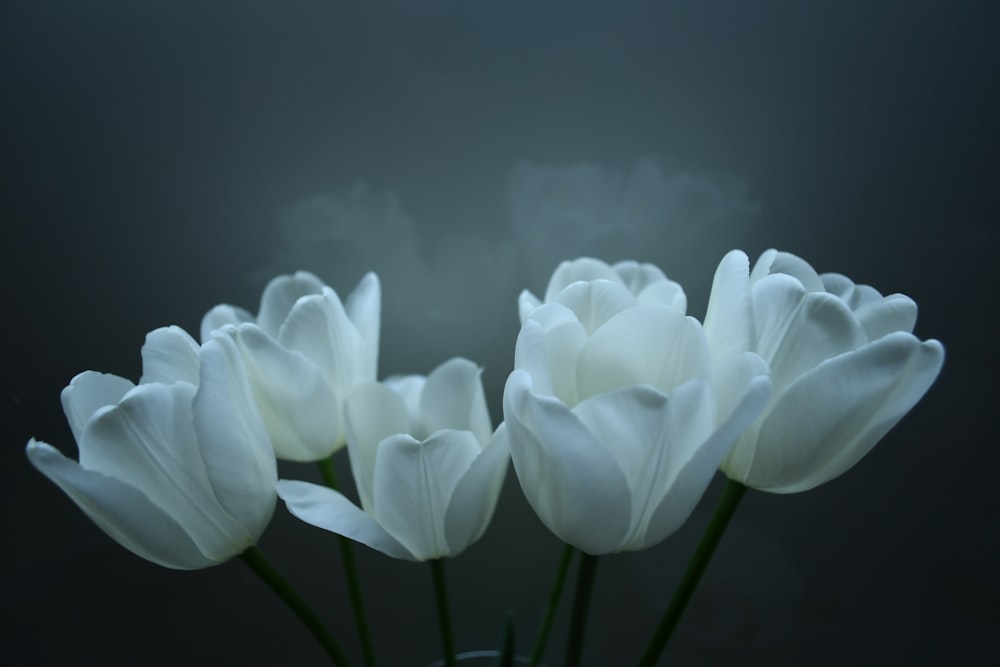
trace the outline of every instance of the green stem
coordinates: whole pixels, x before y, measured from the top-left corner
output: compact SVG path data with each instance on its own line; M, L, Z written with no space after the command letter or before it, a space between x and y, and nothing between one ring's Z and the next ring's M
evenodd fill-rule
M432 571L434 591L436 599L444 662L446 667L456 667L457 662L455 654L447 595L443 558L438 558L429 561Z
M363 651L365 667L375 667L374 651L364 606L352 543L348 538L337 535L343 566L348 587L349 597ZM334 490L339 490L333 462L333 456L317 461L323 479L326 486Z
M552 624L559 602L574 550L571 545L565 543L562 553L555 580L545 609L541 627L537 636L528 667L537 667L543 654L551 629Z
M256 546L251 546L239 556L286 604L298 617L320 643L335 665L342 667L349 667L350 663L341 649L314 612L281 574L273 567Z
M710 559L747 488L741 483L727 479L720 498L709 524L677 587L651 640L637 667L652 667L656 664L679 621Z
M570 627L565 662L565 667L579 667L582 655L582 647L593 586L599 557L581 552Z

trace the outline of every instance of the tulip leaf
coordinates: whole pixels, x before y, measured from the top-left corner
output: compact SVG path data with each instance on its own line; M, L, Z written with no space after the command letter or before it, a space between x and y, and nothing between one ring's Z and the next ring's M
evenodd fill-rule
M496 667L513 667L514 661L514 638L513 613L508 610L502 632L500 642L500 646L497 654Z

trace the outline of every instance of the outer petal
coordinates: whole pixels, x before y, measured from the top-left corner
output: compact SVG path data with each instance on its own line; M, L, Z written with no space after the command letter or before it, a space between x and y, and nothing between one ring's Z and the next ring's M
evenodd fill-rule
M118 405L100 412L86 424L79 443L81 464L84 468L103 473L141 490L151 502L175 518L194 541L205 556L216 561L224 560L243 551L251 540L247 529L228 514L216 498L208 478L193 426L191 407L195 386L180 382L168 385L156 383L137 386L126 395Z
M102 408L116 405L135 385L130 381L115 375L101 373L94 371L85 371L75 376L70 383L61 393L61 400L65 414L77 443L80 442L83 429L87 422Z
M224 304L216 306L203 316L200 327L200 341L205 342L211 339L212 332L221 329L227 325L239 326L244 323L256 323L256 318L247 310L234 306Z
M346 442L341 398L313 362L301 353L283 347L256 325L246 324L234 331L241 355L242 364L277 457L285 460L302 461L315 461L328 456Z
M561 539L591 554L605 554L616 550L629 528L631 521L631 499L627 481L614 456L597 441L564 404L551 397L532 395L530 375L516 369L509 377L504 391L504 413L513 464L524 494L542 522Z
M579 400L576 371L578 354L587 339L587 332L570 309L560 304L544 304L533 311L519 332L515 346L514 368L523 369L531 375L534 393L556 396L568 405L575 405Z
M576 372L580 399L621 388L641 384L649 384L664 393L669 393L676 387L693 378L707 378L709 371L707 344L700 324L694 319L669 306L637 306L618 313L597 330L580 350Z
M493 431L481 379L481 369L469 360L457 357L444 362L429 374L421 396L421 415L428 434L443 429L471 430L482 448L488 443Z
M341 494L331 489L318 485L301 481L279 480L276 487L277 493L292 514L303 521L312 525L352 539L395 558L409 560L416 560L399 542L385 531L373 518L357 507Z
M868 303L855 310L855 315L869 340L876 340L890 333L901 331L911 333L915 325L917 314L917 305L913 300L903 294L895 294Z
M779 396L764 418L757 439L752 466L742 480L749 486L773 492L786 493L808 490L843 473L870 451L881 437L905 415L934 382L943 362L943 347L936 341L921 342L910 334L901 332L889 335L859 350L826 361Z
M32 464L59 487L112 539L139 556L159 565L176 569L195 569L211 566L220 561L205 556L175 519L155 505L140 490L119 480L96 471L88 470L64 456L48 444L31 440L27 447L27 454Z
M751 275L751 281L755 283L767 275L785 274L794 278L809 292L825 292L823 281L813 268L804 260L790 253L772 250L765 251L755 265Z
M279 276L271 280L265 288L262 294L260 307L257 318L257 324L266 332L273 337L277 338L281 327L291 312L293 307L300 297L322 294L325 285L318 277L311 273L303 271L299 271L292 275Z
M360 372L364 377L374 379L377 375L377 363L379 348L381 312L381 287L378 275L369 271L361 280L345 301L344 306L345 311L357 330L361 342L362 368Z
M481 446L473 434L467 431L445 430L436 432L422 443L405 434L390 436L379 444L374 475L374 516L378 523L420 561L452 555L445 533L445 514L448 509L453 491L481 451Z
M768 362L774 387L782 389L824 360L858 348L867 343L867 338L854 316L840 299L825 292L806 292L797 279L778 273L758 281L753 287L753 306L758 338L756 351Z
M529 315L533 309L541 305L542 303L536 296L527 290L523 290L518 297L518 307L520 323L523 325L527 320Z
M170 326L160 328L148 333L141 351L143 372L139 383L159 382L168 384L177 381L182 381L197 385L199 376L198 343L180 327Z
M226 511L243 525L255 543L270 521L276 502L274 486L277 481L275 454L247 379L236 343L231 337L222 335L204 344L201 351L201 380L192 404L194 425L209 480L217 498Z
M374 374L363 376L362 371L365 367L363 344L353 323L348 317L339 299L334 291L325 287L323 294L304 297L297 302L280 331L278 340L289 349L300 351L317 366L334 389L340 396L345 396L348 390L360 381L375 380Z
M507 471L510 457L509 446L505 425L501 424L479 456L475 459L452 493L445 516L445 534L451 556L457 555L480 538L492 518Z
M415 375L403 375L391 376L383 380L382 384L393 390L401 397L406 408L406 412L409 419L409 427L401 429L421 439L427 437L431 431L425 428L420 402L428 377L414 374Z
M616 314L637 304L636 298L619 282L613 282L606 280L597 280L590 282L575 282L558 293L551 301L566 306L571 310L587 332L591 334ZM616 274L615 280L621 281Z
M749 261L745 253L734 249L724 256L715 273L704 322L704 329L708 344L714 359L721 360L746 351L755 350L756 340L751 297L751 285L749 277Z
M411 426L406 407L401 396L383 384L369 382L358 386L347 400L345 408L349 455L352 471L362 507L368 513L374 512L374 474L379 443L391 435L410 432Z

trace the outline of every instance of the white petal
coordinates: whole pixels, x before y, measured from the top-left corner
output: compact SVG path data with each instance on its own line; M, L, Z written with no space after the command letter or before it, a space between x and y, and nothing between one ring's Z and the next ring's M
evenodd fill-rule
M243 551L251 540L247 530L227 513L218 501L211 487L193 427L191 407L195 386L179 382L168 385L158 383L139 385L130 391L118 405L98 413L84 428L80 442L80 463L84 468L104 473L140 490L156 505L175 518L194 541L205 556L213 560L223 560Z
M556 396L569 406L578 403L576 368L579 351L587 340L587 333L572 311L560 304L544 304L533 311L519 332L515 347L514 368L525 370L531 375L534 393Z
M527 290L523 290L518 297L518 309L520 322L522 325L527 321L529 315L533 309L541 305L542 302L535 296Z
M504 482L510 459L509 446L505 425L501 424L479 456L475 459L452 493L445 516L445 532L450 554L454 556L479 539L490 522Z
M31 440L27 448L27 454L32 464L58 486L111 538L137 555L161 566L178 569L195 569L211 566L220 561L205 556L175 519L155 505L138 489L119 480L96 471L87 470L64 456L48 444Z
M776 252L772 254L770 252L766 253L770 260L767 266L768 273L772 275L781 274L793 277L809 292L825 292L823 281L813 268L807 262L793 254L785 252Z
M887 297L873 301L855 310L855 315L863 328L868 339L873 341L891 333L899 331L911 333L915 325L917 314L917 305L913 300L903 294L894 294Z
M758 338L756 352L768 362L774 387L782 389L824 360L858 348L867 343L867 338L854 316L840 299L825 292L806 292L796 279L778 273L761 280L753 285L753 306Z
M279 276L271 280L265 288L262 294L260 307L257 318L257 323L266 333L277 338L280 328L287 318L298 299L305 296L321 294L325 285L316 275L304 271L299 271L292 275Z
M362 543L394 558L409 560L415 560L413 556L396 540L390 535L370 516L357 507L341 494L327 487L300 481L280 480L276 487L278 496L285 501L287 508L296 517L309 524Z
M193 400L192 408L195 430L210 483L221 505L244 526L255 543L270 521L276 502L274 488L277 478L275 455L268 434L249 385L235 341L230 336L218 336L202 346L200 384Z
M361 373L367 369L361 338L334 291L325 287L323 294L304 297L297 302L280 331L278 340L287 348L300 351L317 366L334 389L342 395L360 381L372 381L376 379L374 374Z
M167 383L182 381L197 385L199 374L199 363L198 359L199 345L188 333L176 325L157 329L147 334L141 353L143 370L140 383L158 382Z
M726 254L716 269L704 321L704 330L713 359L722 360L740 353L755 349L755 340L748 258L742 251L734 250Z
M609 281L623 285L623 281L617 272L605 262L591 257L583 257L574 260L561 262L553 273L547 286L545 297L545 302L552 302L563 289L576 282L588 282L596 280Z
M427 376L415 375L398 375L385 378L382 383L397 393L403 400L409 420L409 427L403 430L421 439L428 436L431 431L425 428L420 403Z
M676 387L693 378L707 378L709 371L708 351L701 325L694 319L669 306L637 306L618 313L594 333L580 351L576 371L580 400L599 394L632 385L649 384L664 393L669 393Z
M229 325L237 326L247 322L256 323L256 318L249 311L235 306L223 304L214 307L203 316L200 327L200 342L206 342L211 339L211 333Z
M347 298L344 304L344 309L357 330L361 343L361 353L363 357L362 375L372 379L376 378L380 335L381 307L381 286L378 276L370 271L361 279L356 287Z
M402 544L420 561L452 555L445 534L445 516L453 491L480 452L481 446L469 431L444 430L435 433L423 443L403 434L388 437L379 444L374 475L374 515L379 524Z
M429 373L421 398L421 415L428 434L443 429L467 430L473 433L482 447L489 442L493 431L481 379L481 369L469 360L456 357L445 362Z
M669 305L685 313L687 302L686 296L680 284L667 278L661 269L651 264L640 264L634 261L622 261L613 265L614 270L618 273L626 287L638 300L639 304L654 305Z
M857 285L846 276L836 273L825 273L820 276L826 291L839 297L847 304L852 311L856 311L861 308L874 302L880 301L883 297L876 289L867 285Z
M943 362L943 347L936 341L921 342L910 334L902 332L889 335L857 351L828 360L806 375L778 397L767 413L759 432L752 466L746 476L747 485L774 492L787 493L808 490L843 473L870 451L882 436L903 417L924 394L936 378Z
M561 539L590 554L605 554L616 550L630 526L631 508L630 492L624 475L613 455L594 438L566 406L553 398L531 394L531 379L525 371L516 370L509 375L504 394L504 412L512 461L524 494L542 522Z
M638 304L636 299L621 283L604 280L598 280L591 282L579 282L573 283L558 293L551 301L565 306L571 310L589 334L591 334L616 314ZM621 280L615 275L616 280Z
M276 455L283 460L302 461L316 461L326 457L346 443L346 432L344 427L342 399L313 362L300 352L284 348L260 328L251 324L246 324L235 330L244 369Z
M403 400L400 395L382 384L372 382L357 386L346 401L345 410L349 455L352 472L362 508L369 513L374 511L374 473L379 442L392 435L410 432L411 426Z
M128 391L135 386L132 382L119 376L91 371L85 371L75 376L61 392L61 403L75 439L79 444L84 426L101 408L116 405Z

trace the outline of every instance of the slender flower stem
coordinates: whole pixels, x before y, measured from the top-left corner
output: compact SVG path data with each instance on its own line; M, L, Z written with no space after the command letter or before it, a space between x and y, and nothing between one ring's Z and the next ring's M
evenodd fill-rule
M445 667L456 667L457 663L454 646L447 595L443 558L437 558L429 561L432 571L434 591L437 604L439 623L442 645L444 663Z
M307 627L328 654L334 664L340 667L349 667L350 663L344 653L315 613L289 583L270 563L256 546L251 546L240 555L241 559L276 593Z
M651 640L637 667L652 667L656 664L679 621L710 559L747 488L741 483L727 479L720 498L709 524L677 587Z
M576 589L574 599L565 662L565 667L579 667L582 655L582 647L593 586L599 557L581 552L581 557L579 562Z
M348 538L338 535L338 539L342 562L347 582L350 601L363 651L365 667L375 667L374 651L364 606L352 543ZM326 486L334 490L339 490L334 467L332 456L318 461L322 477Z
M571 545L565 544L563 549L554 584L551 591L530 660L529 667L537 667L543 654L551 630L551 626L557 609L574 550Z

